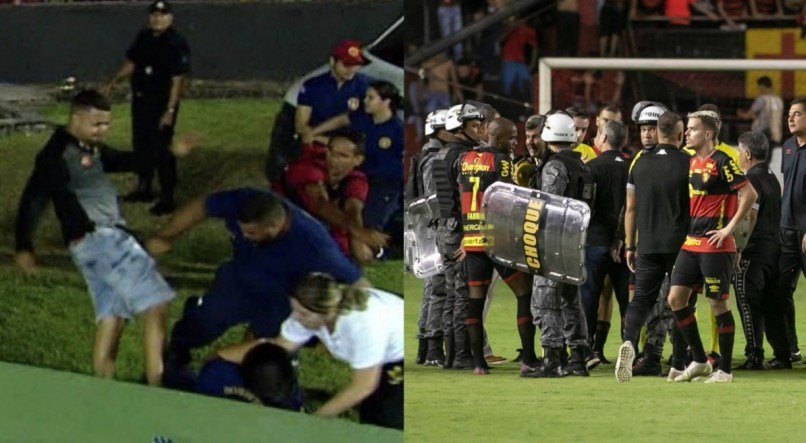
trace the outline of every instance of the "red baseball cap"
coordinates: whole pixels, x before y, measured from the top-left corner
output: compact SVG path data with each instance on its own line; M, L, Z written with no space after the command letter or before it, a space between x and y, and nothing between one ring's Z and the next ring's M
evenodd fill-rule
M340 61L345 65L349 66L362 65L369 65L371 62L363 56L361 42L356 40L344 40L333 47L331 54L335 61Z

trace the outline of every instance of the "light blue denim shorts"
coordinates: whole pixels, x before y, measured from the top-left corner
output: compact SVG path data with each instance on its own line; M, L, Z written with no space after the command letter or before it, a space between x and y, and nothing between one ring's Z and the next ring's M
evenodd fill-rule
M98 227L95 231L68 246L73 259L81 271L91 293L97 322L106 317L117 317L130 319L150 308L173 299L175 295L173 291L157 270L155 261L130 234L118 228Z

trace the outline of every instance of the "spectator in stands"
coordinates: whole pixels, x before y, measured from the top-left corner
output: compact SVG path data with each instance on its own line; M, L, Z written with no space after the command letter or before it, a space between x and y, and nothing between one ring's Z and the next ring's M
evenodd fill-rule
M331 235L344 253L362 263L370 263L374 257L373 249L380 248L389 237L364 228L362 213L368 192L368 184L366 176L357 169L364 160L364 144L362 134L352 134L336 135L330 138L327 148L318 152L309 151L309 154L290 164L281 181L274 183L273 188L329 226ZM377 244L372 238L383 240Z
M737 109L737 116L742 119L753 119L751 130L754 132L764 133L770 140L772 146L780 146L782 141L783 111L783 101L780 96L775 93L772 88L772 80L767 76L761 76L756 82L759 94L754 101L749 110Z
M764 16L770 16L774 15L783 16L784 12L782 2L781 0L748 0L751 14L753 18L760 18Z
M745 30L747 26L743 23L737 23L737 20L748 16L747 0L717 0L717 10L721 18L727 22L719 29L726 30Z
M439 0L439 4L437 7L437 16L442 38L446 38L452 34L457 32L462 29L462 15L461 0ZM458 60L462 57L463 49L461 42L457 42L453 47L453 59Z
M451 107L453 102L462 102L464 99L462 92L458 87L458 81L454 62L442 53L440 53L427 60L421 65L421 69L425 74L427 89L427 94L425 107L424 111L426 115L438 109L446 109Z
M535 30L520 21L514 15L506 18L505 29L502 40L502 80L504 94L509 96L516 92L519 96L529 100L532 96L532 80L531 73L535 68L538 54L537 37ZM528 66L526 62L526 47L531 47Z
M671 25L687 26L691 25L691 8L706 16L711 20L716 21L720 20L720 16L714 12L716 9L710 0L665 0L665 14Z
M500 21L487 27L480 33L475 50L479 66L484 73L489 76L494 76L498 75L500 68L500 40L505 31L504 26ZM474 15L474 20L478 21L489 15L496 13L504 3L502 0L487 0L487 4L486 11L477 11Z
M580 17L578 0L560 0L557 4L557 50L556 52L557 56L563 56L576 57L578 53L580 26Z
M358 72L363 67L371 62L363 56L361 42L354 40L344 40L333 47L330 60L331 67L330 71L307 80L303 83L298 96L298 105L295 117L295 130L306 144L314 141L311 135L312 128L331 118L346 112L362 113L361 100L365 95L369 84L369 78ZM326 139L319 139L319 143L326 144Z
M474 61L468 58L462 58L457 65L457 77L459 84L464 90L466 92L473 91L475 100L481 101L484 93L484 75Z
M155 215L170 214L175 209L174 190L177 180L177 169L176 158L169 149L177 118L181 93L190 68L190 49L185 39L173 27L173 17L171 5L165 0L156 0L149 6L149 26L139 32L135 40L126 52L126 59L115 74L102 88L101 93L108 96L116 83L130 77L132 93L132 143L134 151L147 160L138 174L139 181L136 189L122 199L131 202L151 202L156 196L151 192L155 169L158 174L160 186L160 199L149 211Z
M602 57L615 57L619 51L619 46L620 38L625 27L628 12L625 4L625 0L605 0L600 12L598 29L599 43L599 55Z

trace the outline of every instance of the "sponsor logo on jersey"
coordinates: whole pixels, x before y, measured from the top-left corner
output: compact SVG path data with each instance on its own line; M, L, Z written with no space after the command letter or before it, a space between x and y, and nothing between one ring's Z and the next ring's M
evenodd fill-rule
M352 111L356 111L359 107L360 105L360 101L358 97L352 97L350 98L349 98L347 103L348 107L348 109Z
M379 139L378 144L381 149L387 149L391 146L392 142L390 138L388 137L383 137Z

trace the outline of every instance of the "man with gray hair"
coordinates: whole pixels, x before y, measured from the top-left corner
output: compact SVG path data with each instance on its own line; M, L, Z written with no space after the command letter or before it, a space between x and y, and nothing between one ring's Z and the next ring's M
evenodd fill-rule
M760 132L746 132L739 137L739 165L759 195L749 214L750 225L744 233L737 233L737 237L743 234L750 235L745 246L737 238L738 268L733 280L737 304L746 341L745 353L747 360L735 369L764 370L763 338L765 329L776 358L785 363L789 363L790 351L787 339L786 320L783 310L775 306L775 285L779 276L777 263L780 252L778 237L781 209L781 186L765 161L769 152L769 144L766 136Z
M629 271L624 262L614 260L610 253L610 248L614 241L622 239L616 237L620 214L626 198L626 187L629 170L629 162L620 151L628 137L627 127L618 120L607 121L598 133L594 141L602 153L588 163L597 191L592 217L588 231L586 247L586 262L588 269L588 280L579 288L589 336L592 342L597 325L597 314L600 296L606 276L610 276L622 318L625 316L629 298L628 293ZM604 343L594 343L593 353L588 358L588 367L591 369L600 363Z

